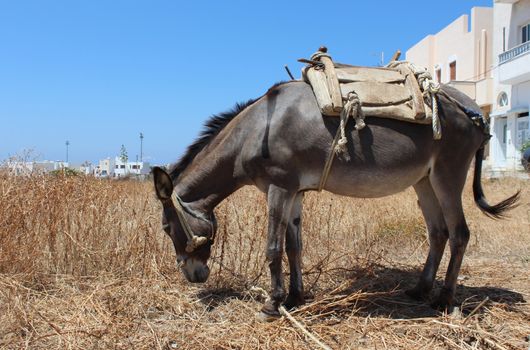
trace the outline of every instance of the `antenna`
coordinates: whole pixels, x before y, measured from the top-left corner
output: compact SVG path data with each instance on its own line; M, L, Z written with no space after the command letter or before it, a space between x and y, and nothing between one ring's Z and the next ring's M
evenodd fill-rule
M66 163L68 163L69 157L69 147L70 143L67 139L65 143L66 147Z
M144 136L142 132L140 132L140 162L143 162L143 142Z

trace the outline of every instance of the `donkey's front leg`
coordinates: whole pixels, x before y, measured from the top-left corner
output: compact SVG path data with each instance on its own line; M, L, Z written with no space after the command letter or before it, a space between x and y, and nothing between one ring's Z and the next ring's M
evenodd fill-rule
M284 305L288 309L304 304L304 296L302 275L301 266L302 238L301 239L302 219L302 210L303 192L299 192L296 196L294 200L289 221L288 222L286 241L286 251L288 258L290 273L289 292Z
M269 320L280 316L278 309L285 298L285 292L282 268L282 258L284 247L285 235L292 207L296 192L289 191L281 188L274 185L270 185L268 191L268 211L269 219L268 234L267 255L271 276L271 290L270 298L263 306L261 312L264 319Z

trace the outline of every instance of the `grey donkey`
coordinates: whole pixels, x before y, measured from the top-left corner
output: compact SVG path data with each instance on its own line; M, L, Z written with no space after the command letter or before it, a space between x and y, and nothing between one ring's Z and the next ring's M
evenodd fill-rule
M301 222L303 192L317 189L330 148L339 126L339 118L322 116L310 86L304 82L294 81L275 85L259 98L237 106L234 110L212 117L198 140L190 146L182 158L168 169L154 168L153 173L156 193L163 206L162 227L172 239L181 270L189 282L205 282L209 275L208 261L216 230L214 208L230 194L245 185L254 185L268 196L268 216L267 256L271 277L270 299L264 303L260 313L268 320L279 316L279 306L283 304L288 309L304 304L301 264L302 241ZM475 159L473 186L475 203L486 215L499 219L518 202L519 192L494 206L487 203L481 185L481 170L484 147L489 138L486 126L474 123L469 116L470 112L477 113L481 110L470 98L448 86L443 86L439 99L440 120L443 133L441 140L433 140L431 126L384 118L367 117L365 129L355 130L353 121L347 125L347 151L349 159L335 158L324 189L339 195L367 198L387 196L404 190L410 186L416 191L429 234L429 253L417 285L405 293L416 299L426 299L430 293L447 241L451 252L444 285L433 303L434 308L447 308L453 304L457 279L470 234L462 206L462 193L470 163ZM281 257L286 250L290 273L289 289L286 294Z

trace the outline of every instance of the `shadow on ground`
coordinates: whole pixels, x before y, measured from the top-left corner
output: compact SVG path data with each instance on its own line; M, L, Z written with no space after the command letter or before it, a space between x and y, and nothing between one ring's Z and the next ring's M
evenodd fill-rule
M425 317L437 317L442 313L430 307L431 300L421 301L416 301L405 295L404 291L414 286L420 274L420 270L414 269L390 267L378 264L369 269L353 270L342 276L350 282L344 292L354 293L358 291L374 293L373 297L364 298L356 304L357 311L356 315L365 316L407 319ZM477 287L459 284L456 291L456 302L455 307L459 308L464 316L470 313L476 306L487 298L489 300L483 305L487 306L495 303L504 305L507 310L517 312L517 305L526 302L523 295L505 288L490 286ZM435 286L431 294L433 300L442 286L443 281L436 281ZM483 307L478 313L483 312Z
M218 307L225 304L229 303L234 300L248 301L252 300L252 296L247 292L243 290L239 290L235 288L229 287L224 288L206 288L198 292L196 296L200 301L201 303L205 305L208 311L213 311Z
M413 300L404 294L405 290L414 286L421 271L414 269L390 267L379 264L374 264L367 268L356 268L328 273L327 275L332 280L342 282L342 287L337 290L338 282L334 285L326 284L325 288L319 288L316 282L315 297L312 296L313 291L309 291L310 298L307 303L317 303L321 309L333 310L335 316L348 315L355 309L355 314L362 317L381 317L397 319L407 319L440 316L441 312L430 307L430 300L423 302ZM477 287L461 284L457 286L455 307L459 307L464 316L470 313L476 306L487 298L486 307L494 303L502 304L507 311L518 312L518 304L526 302L523 295L505 288L488 286ZM197 298L211 311L234 300L246 301L257 300L243 287L236 286L228 288L206 288L197 293ZM327 309L326 303L319 302L330 296L333 291L334 300L340 306ZM443 281L437 281L431 296L433 299L441 287ZM351 300L351 295L361 291L365 294L357 300ZM348 301L341 305L340 301L342 297ZM484 308L477 312L482 313Z

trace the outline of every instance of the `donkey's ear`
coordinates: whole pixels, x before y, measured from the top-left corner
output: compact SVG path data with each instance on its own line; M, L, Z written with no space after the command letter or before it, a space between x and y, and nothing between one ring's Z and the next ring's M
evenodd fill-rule
M154 167L152 170L154 181L155 189L157 197L161 200L165 200L170 199L173 191L173 185L172 181L170 177L166 171L159 167Z

